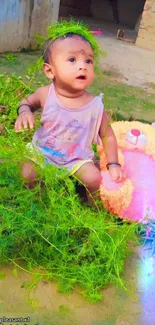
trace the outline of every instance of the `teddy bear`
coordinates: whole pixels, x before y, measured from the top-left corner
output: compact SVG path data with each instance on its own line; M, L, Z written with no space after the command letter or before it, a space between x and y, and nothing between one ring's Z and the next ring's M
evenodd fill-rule
M150 220L155 220L155 122L151 125L136 121L120 121L112 123L112 127L116 136L118 147L118 152L119 162L123 167L126 177L124 181L120 183L118 183L112 180L109 173L106 168L107 163L102 145L97 146L100 157L100 165L102 177L102 180L100 188L100 193L104 208L105 208L111 213L118 216L124 220L130 220L146 224L150 222Z

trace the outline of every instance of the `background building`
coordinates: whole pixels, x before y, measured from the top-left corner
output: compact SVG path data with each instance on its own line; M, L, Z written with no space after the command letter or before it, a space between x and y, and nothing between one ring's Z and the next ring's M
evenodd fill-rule
M7 51L19 51L22 49L28 49L35 48L36 44L33 37L36 33L45 35L47 26L51 21L56 20L61 17L69 19L72 16L88 21L92 26L99 26L108 29L116 35L117 29L122 28L130 35L132 35L132 40L139 46L146 48L155 50L155 0L72 0L0 0L0 52Z

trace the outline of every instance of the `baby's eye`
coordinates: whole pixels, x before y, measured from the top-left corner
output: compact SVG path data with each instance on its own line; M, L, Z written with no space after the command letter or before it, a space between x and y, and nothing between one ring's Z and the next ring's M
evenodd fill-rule
M75 58L73 57L68 60L71 62L75 62Z
M92 64L93 62L93 60L89 59L87 59L86 62L88 64Z

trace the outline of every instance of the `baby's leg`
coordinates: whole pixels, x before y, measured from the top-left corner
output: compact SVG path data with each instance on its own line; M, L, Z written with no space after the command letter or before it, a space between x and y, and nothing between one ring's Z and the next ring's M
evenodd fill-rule
M86 186L87 190L87 194L88 200L91 205L94 205L94 201L96 200L100 200L99 190L101 181L101 174L99 170L93 163L89 162L87 163L86 163L82 166L79 169L75 174L78 179Z
M29 187L30 189L34 188L37 182L37 180L38 176L34 166L35 165L31 163L33 162L26 162L22 167L22 175L25 181L25 185Z

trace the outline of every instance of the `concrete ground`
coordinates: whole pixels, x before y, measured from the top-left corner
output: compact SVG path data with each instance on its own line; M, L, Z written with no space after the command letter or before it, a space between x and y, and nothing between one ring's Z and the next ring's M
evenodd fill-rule
M55 283L49 283L45 281L40 281L36 288L32 289L29 296L28 291L24 286L24 283L31 280L31 276L21 271L18 272L18 276L14 277L13 273L11 268L5 268L0 270L7 276L2 280L0 280L0 317L13 318L25 317L30 317L30 321L13 323L1 321L3 325L19 324L24 325L155 325L155 261L151 255L151 251L145 247L139 246L136 250L135 255L127 259L125 271L125 278L130 284L130 293L122 289L110 286L103 291L104 297L102 301L96 304L91 304L84 300L82 296L76 290L71 294L66 296L58 292ZM33 306L37 302L37 307Z

